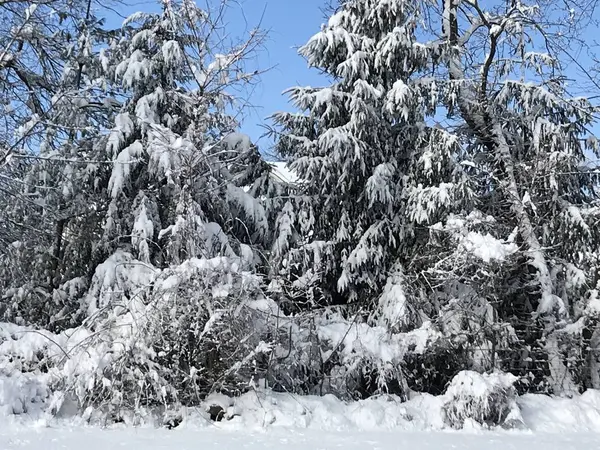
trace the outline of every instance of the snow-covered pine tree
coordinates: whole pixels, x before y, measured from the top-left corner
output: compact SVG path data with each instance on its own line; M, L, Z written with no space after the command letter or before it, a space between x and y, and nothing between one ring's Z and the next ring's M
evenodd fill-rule
M123 37L108 50L106 56L113 64L114 82L121 83L128 98L117 116L106 146L107 157L116 161L108 186L111 198L103 240L108 253L126 243L131 243L131 251L142 261L160 266L181 262L189 257L239 254L241 244L262 244L267 235L266 218L262 206L242 189L254 182L260 168L267 169L247 137L235 132L237 125L233 115L227 114L229 104L233 99L226 89L251 81L252 75L244 72L244 60L261 36L254 34L250 40L220 55L212 46L215 42L207 42L203 30L209 28L207 14L190 2L174 2L166 1L160 14L138 13L126 20Z
M415 387L441 389L447 379L435 371L437 364L446 365L447 377L464 368L487 370L498 367L525 375L534 357L535 387L561 392L586 384L594 369L586 364L586 347L563 345L595 330L598 266L598 213L592 202L597 196L597 178L581 168L585 158L585 137L593 120L594 109L588 100L570 98L563 78L558 41L572 33L579 12L566 11L547 1L544 9L522 2L493 2L485 7L476 1L444 0L441 9L426 1L380 0L350 0L341 2L326 26L300 50L310 63L333 79L329 88L293 88L290 93L300 113L274 115L279 131L277 149L303 181L300 191L281 210L272 256L280 276L310 299L330 304L354 302L392 330L412 329L431 319L452 349L408 361L418 371ZM581 363L576 371L566 369L567 352ZM564 22L549 20L565 12ZM546 44L549 49L541 53L537 47Z
M261 325L269 315L256 309L265 305L260 278L252 274L269 237L266 212L257 197L271 188L269 168L247 136L236 132L239 109L235 93L253 80L254 70L245 70L247 57L263 42L259 30L238 43L229 45L229 33L222 23L229 3L219 2L214 10L203 10L190 1L162 1L161 13L134 13L117 33L103 33L88 8L87 18L78 22L77 32L61 63L61 76L50 95L51 114L39 126L38 139L21 166L8 166L30 210L14 210L15 226L2 224L8 251L2 253L2 303L5 319L54 329L78 327L67 334L78 340L66 359L47 361L55 373L55 388L76 395L80 406L104 404L107 398L110 411L147 405L197 402L210 391L246 389L257 368L252 364L271 350L262 340ZM13 241L16 225L42 230Z
M377 301L386 282L403 283L402 268L428 239L426 224L434 224L449 211L458 210L472 201L468 178L455 159L460 147L455 136L427 123L426 118L435 108L439 94L434 86L424 83L423 78L432 61L439 61L442 52L440 46L426 46L418 43L415 31L423 19L418 2L398 1L359 0L344 2L326 24L300 51L311 66L319 68L333 80L332 85L324 88L292 88L289 94L301 113L279 113L274 116L278 129L277 151L290 162L302 183L300 193L284 207L278 220L278 233L273 250L273 261L297 288L306 290L312 301L327 304L359 301L363 307Z
M326 24L300 51L310 65L324 71L333 82L326 88L293 88L289 92L300 113L279 113L274 116L277 127L277 149L299 177L299 186L277 218L272 256L279 285L296 297L295 308L306 309L301 303L308 300L308 306L346 305L345 314L357 313L394 332L407 332L424 326L423 335L429 335L429 321L437 319L441 301L436 298L439 288L427 285L423 272L431 266L431 227L453 213L457 215L473 209L476 181L463 162L463 150L456 135L434 123L437 105L446 94L429 76L432 64L441 64L445 53L441 43L426 45L418 41L417 28L426 20L420 2L358 0L343 2ZM433 356L424 361L422 353L409 362L408 381L414 388L429 384L431 392L438 392L463 362L456 356L448 366L448 358ZM368 383L359 390L372 393L392 385L401 394L406 381L397 360L393 364L398 370L389 370L390 362L366 359L348 371L348 376ZM435 380L422 381L432 365L454 368ZM461 354L441 346L443 354ZM366 382L374 372L378 382Z

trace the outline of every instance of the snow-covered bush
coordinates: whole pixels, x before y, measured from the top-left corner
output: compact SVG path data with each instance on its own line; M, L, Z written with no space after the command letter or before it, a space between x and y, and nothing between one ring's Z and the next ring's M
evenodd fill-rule
M404 357L403 366L407 385L412 391L434 395L442 395L445 391L446 387L458 372L469 366L469 352L467 348L453 342L446 338L439 338L423 352L411 352Z
M177 266L161 271L152 269L120 252L119 262L108 267L110 260L99 268L90 291L94 302L89 309L91 314L80 331L85 333L80 343L72 349L69 359L57 370L56 387L74 394L82 407L93 407L117 414L121 410L177 404L196 405L210 392L217 391L238 394L248 389L257 369L256 365L270 353L272 347L263 341L266 335L261 324L262 313L253 308L253 304L263 299L260 278L241 270L239 258L218 257L210 259L192 258ZM118 273L116 277L108 276L113 269ZM143 285L134 285L141 280L145 281Z
M7 323L0 323L0 416L27 414L31 416L44 410L51 396L51 390L49 386L50 374L47 372L57 353L61 351L58 337L50 333Z
M366 398L374 394L389 393L405 397L408 390L404 368L404 360L411 355L424 354L440 336L431 323L427 322L417 329L407 333L390 333L385 327L369 325L358 317L346 318L338 313L329 312L290 322L290 342L276 348L275 353L278 357L270 371L274 388L311 394L333 394L342 398Z
M503 373L481 374L471 371L461 371L454 377L445 394L446 400L443 406L443 414L445 423L454 428L462 428L470 422L475 422L481 425L492 426L498 425L513 426L521 421L520 414L516 401L516 391L513 386L517 378L510 374Z

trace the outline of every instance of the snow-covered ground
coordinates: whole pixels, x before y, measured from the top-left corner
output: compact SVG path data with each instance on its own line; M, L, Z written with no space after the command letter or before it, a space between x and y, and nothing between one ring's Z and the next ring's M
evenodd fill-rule
M274 429L265 432L233 431L221 430L216 426L208 429L184 429L178 430L125 428L121 429L73 428L0 429L0 449L39 450L70 449L77 450L194 450L198 449L205 450L215 449L222 450L328 450L333 449L356 450L442 450L446 449L461 450L590 450L600 448L600 434L588 433L497 433L487 432L478 434L462 432L330 432L311 430Z
M561 450L600 449L600 390L591 390L571 398L554 398L542 395L507 396L508 419L502 422L504 427L491 430L473 419L475 410L494 397L498 387L508 392L514 377L498 372L483 375L468 371L460 372L449 385L445 394L440 396L412 393L406 402L395 396L379 395L362 401L346 402L332 396L302 396L274 392L259 387L235 399L214 393L199 408L182 408L165 414L155 411L152 415L141 410L134 414L122 414L123 423L102 428L104 414L91 408L79 408L74 398L52 390L52 375L62 380L60 371L25 371L39 349L49 352L47 336L4 324L5 340L0 346L0 450L20 449L27 450L65 449L86 450L140 449L145 450L165 449L184 450L190 449L249 450L275 449L346 450L389 450L394 449L427 450L459 449L472 450ZM364 352L393 352L383 340L366 331L362 333ZM452 411L469 412L460 422L461 431L453 430ZM222 422L211 422L209 412L216 405L225 413ZM164 418L177 418L179 426L171 430L162 425ZM51 342L63 349L70 349L61 335L52 337ZM334 323L328 328L340 342Z
M590 391L581 396L571 399L555 399L539 395L527 395L517 400L523 422L519 430L486 430L476 425L460 431L449 430L443 423L440 414L441 397L419 396L405 403L396 402L393 397L381 397L358 402L345 403L332 397L305 397L259 392L248 394L234 401L225 397L214 396L209 402L225 406L234 418L212 423L202 410L187 410L179 427L169 430L163 427L116 425L107 428L85 425L80 417L56 419L43 414L36 417L27 414L0 418L0 450L49 450L58 449L91 450L135 449L146 450L210 450L260 450L267 449L306 450L386 450L399 449L422 450L567 450L600 449L600 392Z

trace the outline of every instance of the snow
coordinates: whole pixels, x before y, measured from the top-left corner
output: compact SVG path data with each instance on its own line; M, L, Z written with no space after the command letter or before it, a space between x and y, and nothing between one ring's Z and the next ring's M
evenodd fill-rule
M150 62L145 58L144 53L140 50L135 50L128 59L119 64L116 69L116 73L118 77L122 77L123 85L130 88L135 85L136 82L142 81L150 75L151 71Z
M283 182L289 184L298 182L298 177L289 167L286 162L272 162L268 163L273 167L273 174Z
M184 409L179 412L183 420L179 430L219 429L225 432L254 431L275 433L279 430L305 432L347 432L358 431L365 433L376 431L383 432L430 432L450 429L443 421L442 407L448 396L415 395L409 401L402 403L397 397L385 395L355 402L344 402L331 395L322 396L297 396L256 390L234 399L218 394L211 395L201 407ZM540 395L526 395L518 400L524 424L521 430L511 430L513 434L581 432L600 432L600 393L595 390L571 399L555 399ZM23 415L5 416L0 423L0 435L4 434L9 426L13 429L32 429L42 426L58 429L71 429L84 425L81 418L64 418L56 419L40 414ZM207 411L211 405L220 405L226 412L224 420L216 424L210 421ZM18 385L0 384L0 398L5 399L24 393ZM494 432L475 425L470 431L492 434ZM140 425L144 428L153 428L159 424L148 421Z
M48 395L46 386L35 377L28 374L15 373L11 376L0 375L0 417L6 417L15 414L22 414L29 413L30 408L34 408L44 402Z
M484 217L482 213L475 210L465 217L451 214L447 219L445 224L439 223L433 225L432 230L445 231L451 234L457 241L459 251L465 254L473 256L487 263L494 261L503 262L511 255L517 252L519 249L518 245L514 242L518 231L515 227L514 231L505 239L499 239L493 236L489 233L485 233L469 230L471 227L485 224L488 225L494 224L495 220L490 216Z
M393 185L393 176L396 169L394 164L390 163L384 163L375 167L372 174L367 181L366 186L366 194L369 201L369 206L373 206L374 202L379 202L383 204L392 204L394 200L394 191L391 189Z
M561 433L577 431L582 432L591 431L600 432L600 391L590 390L573 399L563 398L551 398L547 396L528 394L518 398L519 407L529 429L534 432L555 433Z
M468 253L472 254L485 262L489 262L492 260L504 261L509 256L517 251L518 249L517 245L513 242L507 242L496 239L488 233L484 235L476 232L469 232L461 242L462 245Z
M490 29L490 35L496 37L501 34L502 30L503 30L501 26L497 25L492 25Z
M115 128L111 132L109 136L107 147L109 153L116 155L119 148L122 142L131 135L134 130L134 125L132 120L128 113L118 113L115 118Z
M170 41L165 41L162 46L162 52L164 60L169 66L173 67L180 63L183 57L181 49L177 41L172 40Z
M108 305L113 301L123 296L125 286L132 291L140 291L144 289L152 283L158 274L158 271L147 265L137 260L129 253L118 250L104 262L97 266L95 273L92 279L92 286L84 302L88 305L88 314L92 315L98 308L102 308Z
M388 278L385 288L379 300L379 309L381 317L381 321L380 325L385 326L386 324L392 326L399 324L405 325L409 322L408 311L408 301L406 297L403 273L399 266Z
M600 296L598 292L598 290L592 290L590 294L590 297L587 304L586 308L589 312L592 315L596 315L600 314Z
M225 417L222 422L211 422L204 408L191 409L183 413L181 425L172 430L150 426L134 427L123 424L102 428L82 424L77 419L49 420L45 419L23 423L4 421L0 423L0 448L8 450L75 449L98 450L112 448L189 450L194 449L303 449L387 450L407 448L426 450L462 449L467 450L572 450L600 448L600 393L592 392L575 399L554 399L538 395L529 395L522 398L520 404L528 430L501 430L487 431L476 428L458 432L442 430L439 399L431 396L418 396L402 404L390 395L353 403L344 403L331 396L319 397L297 397L286 394L267 394L259 390L245 395L235 401L221 395L210 396L208 403L222 406L232 418Z
M401 80L397 80L388 94L386 109L392 114L396 113L405 120L408 120L409 110L406 104L411 96L410 88Z
M135 221L133 227L131 240L133 247L137 249L140 260L146 263L150 263L150 252L148 242L152 240L154 233L154 224L149 216L145 202L140 205L136 220Z
M524 424L521 412L516 402L516 392L512 385L517 381L517 377L508 373L496 372L488 374L482 374L472 371L462 371L453 378L444 395L446 399L443 409L445 423L457 428L476 427L487 423L491 420L502 426L515 427L520 427Z
M229 183L226 188L227 198L231 203L236 205L244 212L245 217L250 218L253 224L265 235L268 231L268 222L266 212L262 202L246 192L242 189Z
M223 143L226 149L231 150L237 149L241 151L247 151L252 145L250 137L247 135L242 133L232 132L223 138Z
M112 448L175 449L181 450L203 448L259 450L264 448L374 450L405 448L431 449L500 450L536 450L600 448L600 391L591 390L572 398L558 398L529 394L511 401L521 426L513 430L489 429L474 422L461 431L450 431L445 419L444 406L458 398L467 401L469 397L481 399L489 398L498 388L510 390L515 377L497 373L482 375L472 372L462 372L452 381L446 394L440 396L412 393L408 401L402 403L397 396L382 395L355 402L345 402L333 396L300 396L257 389L235 398L213 393L199 408L184 408L171 414L181 416L181 425L170 431L147 414L139 427L134 427L127 416L124 423L101 428L102 423L88 423L68 412L68 404L57 402L62 394L49 395L45 374L9 372L11 365L0 358L0 448L8 450L77 449L84 447L88 450ZM355 332L360 331L361 343L368 351L392 358L402 345L358 323L357 330L347 330L347 325L333 321L319 326L320 339L344 343L340 351L350 355L357 344ZM45 335L10 324L0 324L0 355L18 355L26 364L41 347L54 345ZM208 411L213 404L224 408L225 416L221 422L211 422ZM68 350L81 339L60 335L51 337ZM224 262L216 259L194 261L198 268L212 267ZM50 415L51 407L43 408L43 404L52 405L64 413L55 418ZM275 306L263 299L254 306L264 310ZM256 354L270 349L262 341L255 349ZM71 362L79 366L87 363L81 357Z
M349 323L341 318L337 320L333 319L325 323L319 323L317 329L318 336L321 342L328 342L339 347L338 352L350 359L360 355L385 362L399 362L411 348L414 348L414 352L419 353L423 352L429 342L438 338L438 334L430 322L426 322L418 329L405 333L392 334L384 327L372 327L364 323Z
M284 431L269 433L242 431L234 433L224 432L216 426L207 430L153 430L115 429L105 430L84 428L70 429L41 428L34 430L0 431L0 447L7 450L40 450L69 449L103 450L107 449L192 450L200 449L239 450L304 450L308 449L321 450L337 449L352 450L389 450L404 449L437 450L453 449L458 450L574 450L599 448L600 435L591 434L537 435L498 433L484 435L435 432L431 433L405 433L313 432L309 433Z
M124 185L127 181L130 173L130 170L137 160L143 153L143 146L137 139L135 142L121 151L118 155L115 162L109 182L109 188L112 198L116 198L123 189Z
M487 375L483 375L470 371L462 371L452 381L446 393L455 397L469 395L467 396L480 397L487 396L494 390L496 386L500 386L504 388L510 388L517 379L514 375L503 373L495 373Z

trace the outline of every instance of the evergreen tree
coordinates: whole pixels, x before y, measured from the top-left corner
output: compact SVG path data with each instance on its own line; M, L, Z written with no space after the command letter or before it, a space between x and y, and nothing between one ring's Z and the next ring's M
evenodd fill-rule
M265 210L246 189L269 170L247 137L235 132L237 124L231 112L235 99L227 90L250 82L253 75L243 71L245 58L263 39L259 32L226 53L226 42L215 31L213 17L190 2L164 3L162 14L136 14L127 20L121 33L107 32L93 15L90 2L84 5L86 13L77 24L77 35L61 56L62 76L55 84L44 123L36 124L37 148L15 160L24 162L9 168L20 173L13 183L19 207L5 210L11 221L30 231L6 237L3 256L4 317L56 328L70 327L82 320L85 309L80 303L97 266L116 251L125 250L144 263L164 267L195 257L243 255L253 267L256 257L249 246L262 247L268 237Z
M262 298L260 277L251 274L269 237L267 219L263 205L253 195L268 175L268 167L248 137L235 131L238 125L231 112L236 107L228 90L251 81L252 75L244 70L246 58L262 38L258 31L252 32L247 41L224 52L225 40L211 33L219 29L220 18L188 1L164 1L160 13L136 13L125 20L121 33L99 57L109 82L122 100L106 136L100 140L100 159L114 161L108 174L98 165L95 175L100 187L97 203L102 204L102 231L92 238L93 272L89 278L89 286L77 305L83 328L95 334L91 344L103 356L90 362L92 370L80 373L72 388L82 404L96 406L110 398L110 412L118 415L119 409L172 403L197 404L210 390L242 390L248 383L247 367L269 347L260 350L259 322L246 303ZM90 235L77 235L76 240L88 239Z
M377 299L391 272L399 273L394 279L401 280L402 268L428 239L426 229L420 225L433 224L450 211L460 211L463 206L473 202L469 178L454 157L460 150L455 136L427 124L426 117L434 111L437 93L423 82L423 77L431 62L440 60L441 52L438 47L419 45L415 33L417 23L422 19L420 9L409 2L354 1L343 4L320 33L313 37L301 50L311 66L319 67L334 80L332 86L323 88L293 88L290 95L303 114L279 113L274 120L283 129L276 148L282 156L290 159L292 168L303 182L301 194L284 209L278 221L280 230L274 250L274 259L294 281L297 286L307 289L312 299L327 303L359 300L366 305Z
M107 142L106 156L116 161L107 187L111 196L103 240L108 252L129 241L136 257L145 262L163 266L197 256L231 255L239 253L239 244L262 244L267 235L266 220L263 207L241 188L254 182L257 165L264 167L255 147L251 145L248 138L235 132L237 123L224 109L231 99L225 89L249 79L250 75L243 72L243 62L248 49L242 46L232 49L228 54L215 54L200 32L206 24L205 13L190 2L164 2L162 14L136 14L125 22L125 35L109 51L107 57L114 62L113 75L116 82L121 83L128 98L117 116ZM238 242L229 242L229 238L235 238Z

